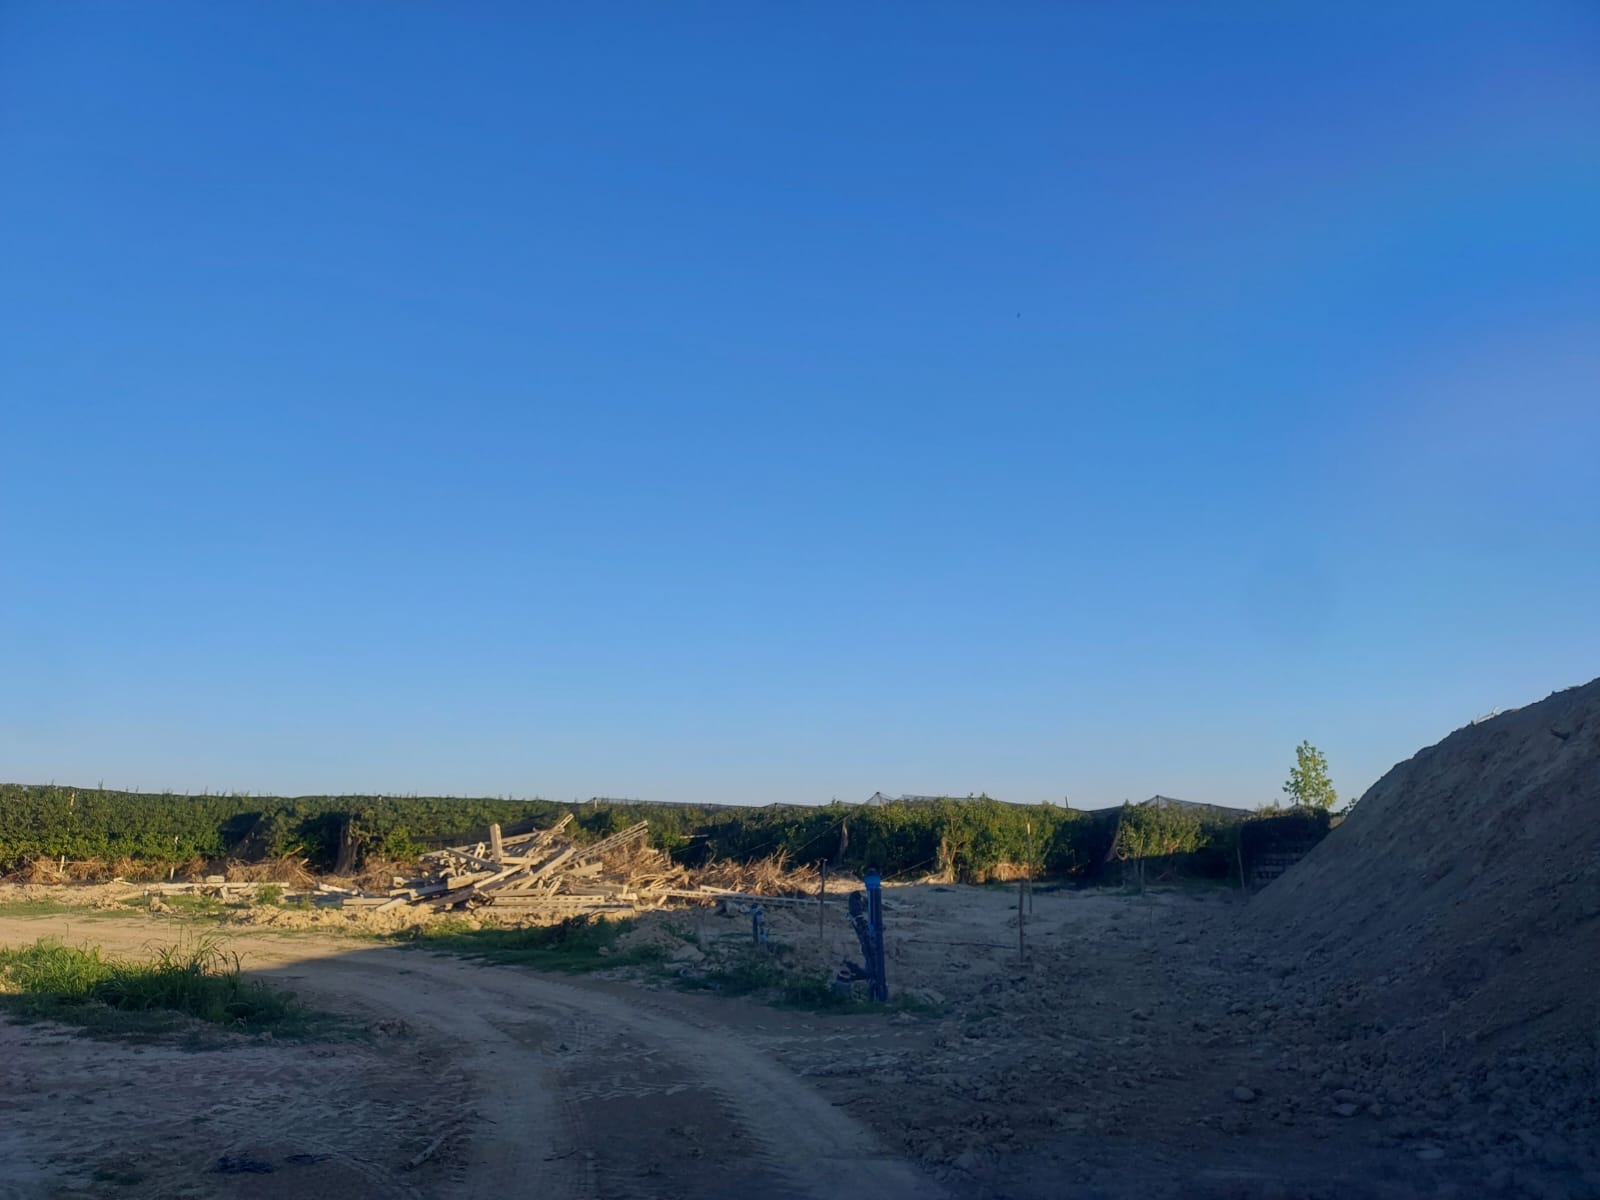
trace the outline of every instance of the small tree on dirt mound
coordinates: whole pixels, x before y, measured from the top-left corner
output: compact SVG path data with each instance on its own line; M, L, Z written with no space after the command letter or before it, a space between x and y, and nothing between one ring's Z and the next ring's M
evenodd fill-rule
M1303 741L1296 749L1297 764L1291 771L1289 779L1282 788L1291 797L1294 805L1327 810L1331 809L1338 800L1329 776L1325 755L1307 741Z

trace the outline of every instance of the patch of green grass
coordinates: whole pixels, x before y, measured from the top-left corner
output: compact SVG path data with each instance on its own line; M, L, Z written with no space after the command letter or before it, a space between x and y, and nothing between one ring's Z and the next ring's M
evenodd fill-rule
M273 884L265 884L256 891L255 898L256 903L264 905L278 906L283 903L285 892L281 885Z
M242 976L239 957L206 938L158 948L150 961L124 961L103 957L98 947L70 947L55 938L40 938L30 946L0 949L0 1008L18 1016L69 1021L102 1032L159 1032L175 1027L171 1014L215 1025L245 1030L288 1029L303 1025L304 1014L295 998ZM155 1020L118 1020L130 1016Z
M661 948L649 946L623 950L616 946L618 939L634 927L633 921L607 921L576 915L554 925L517 928L474 928L464 921L445 920L398 935L409 944L440 952L451 953L495 963L575 973L657 961L665 955Z
M0 902L0 916L11 917L26 917L64 915L76 915L86 917L96 917L114 914L114 910L99 909L86 905L76 905L50 899L26 899Z
M200 894L176 894L161 898L166 905L180 915L215 917L223 916L231 911L248 906L248 902L225 902L216 897Z

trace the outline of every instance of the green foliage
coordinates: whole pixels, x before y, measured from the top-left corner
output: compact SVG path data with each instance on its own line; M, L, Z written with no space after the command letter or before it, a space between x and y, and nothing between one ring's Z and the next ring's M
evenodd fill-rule
M1257 855L1305 850L1326 836L1331 824L1331 815L1326 809L1296 808L1288 810L1264 810L1240 827L1239 836L1242 853L1246 859L1253 860Z
M1202 825L1199 815L1193 810L1169 806L1124 804L1113 847L1113 856L1122 861L1159 857L1196 851L1202 841Z
M891 802L880 806L707 806L359 796L290 798L136 793L0 785L0 873L37 858L114 862L127 859L164 874L168 867L295 854L320 871L333 868L346 825L362 857L407 861L427 849L486 840L489 823L499 823L508 835L547 825L569 810L576 817L570 831L581 841L596 840L646 819L652 843L690 867L716 860L746 861L781 854L796 866L829 862L856 873L874 866L890 880L943 871L959 882L983 882L1002 867L1029 866L1039 878L1098 880L1107 857L1137 862L1150 855L1166 857L1173 870L1222 878L1234 869L1236 819L1220 812L1195 818L1189 811L1139 806L1093 814L1050 805L1014 806L984 796Z
M794 863L837 862L840 845L845 844L842 865L858 871L874 866L890 877L948 871L954 879L977 883L1003 864L1033 863L1041 875L1079 874L1097 865L1110 841L1105 818L1059 807L1011 805L985 797L900 801L869 807L835 804L824 807L775 806L759 809L677 810L679 815L696 814L700 819L687 825L694 835L682 843L679 857L692 865L714 858L748 860L781 852ZM655 834L656 814L636 805L629 819L649 818Z
M1307 741L1303 741L1296 749L1296 764L1283 788L1284 793L1290 796L1296 806L1327 810L1331 810L1337 802L1337 796L1328 773L1327 763L1324 755Z
M42 938L26 948L0 949L0 1005L23 1015L61 1019L93 1018L95 1007L127 1013L172 1012L214 1024L257 1029L277 1025L298 1015L298 1005L291 997L242 976L238 957L208 939L158 948L153 961L126 962L104 958L97 947L68 947L56 939Z
M46 786L0 785L0 872L14 870L33 858L112 862L124 859L163 866L238 857L251 860L291 853L304 856L316 870L332 869L345 822L363 853L402 861L425 850L484 835L488 824L527 828L547 823L569 807L544 801L476 800L440 798L308 797L285 798L218 795L153 794Z
M203 917L219 917L236 910L248 907L249 902L245 900L226 902L214 896L179 894L165 897L163 901L167 908L182 916Z
M1221 879L1235 873L1235 850L1242 817L1223 810L1148 803L1123 805L1111 842L1108 857L1133 868L1132 878L1144 885L1147 863L1157 861L1165 878L1178 877ZM1123 878L1130 878L1125 868Z

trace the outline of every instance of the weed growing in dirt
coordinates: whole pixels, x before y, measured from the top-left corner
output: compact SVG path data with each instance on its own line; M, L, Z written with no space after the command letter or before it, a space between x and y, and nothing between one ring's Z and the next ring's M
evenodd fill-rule
M635 926L631 921L606 921L576 915L553 925L518 928L473 928L464 921L442 921L400 934L408 943L439 952L452 953L496 963L570 972L581 972L658 961L665 953L655 945L620 949L615 943Z
M304 1015L294 998L242 976L238 956L206 938L158 948L154 960L131 962L103 958L98 947L70 947L53 938L41 938L28 947L0 949L0 1007L17 1015L70 1021L106 1032L149 1032L151 1023L118 1024L112 1014L177 1014L212 1024L254 1030L298 1025Z
M897 992L892 995L887 1007L891 1010L925 1017L943 1017L950 1014L952 1007L947 1001L931 999L924 995L920 995Z
M75 905L49 899L25 899L0 902L0 917L29 917L63 915L90 917L114 915L114 910L104 910L85 905Z
M263 905L278 906L282 905L285 893L284 889L281 885L273 884L267 884L258 889L255 896L256 902Z
M746 949L730 959L705 970L680 976L678 983L688 990L710 991L725 996L754 996L774 1005L821 1012L867 1011L871 1006L852 991L836 991L831 981L794 970L783 961L781 944L773 943L770 950Z
M164 903L171 909L181 915L219 917L243 907L248 907L247 903L227 903L215 897L195 894L178 894L164 898Z

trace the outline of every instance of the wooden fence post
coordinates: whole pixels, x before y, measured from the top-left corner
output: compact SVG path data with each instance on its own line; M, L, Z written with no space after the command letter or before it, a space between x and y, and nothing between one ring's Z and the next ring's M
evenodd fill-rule
M1026 887L1025 880L1019 880L1018 901L1019 958L1026 961L1025 938L1025 910L1024 899Z
M1030 915L1033 911L1033 895L1032 890L1034 859L1033 841L1030 821L1025 822L1025 827L1027 834L1027 862L1026 866L1028 909Z
M820 867L820 883L818 901L818 919L819 941L825 941L825 907L827 876L827 860L822 860Z

